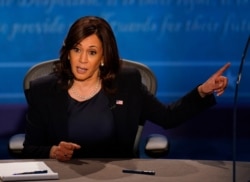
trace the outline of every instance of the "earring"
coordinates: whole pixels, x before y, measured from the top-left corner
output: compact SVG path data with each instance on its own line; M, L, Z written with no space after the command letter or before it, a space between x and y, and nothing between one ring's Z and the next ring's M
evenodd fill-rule
M102 63L101 61L101 67L105 66L104 65L103 61Z

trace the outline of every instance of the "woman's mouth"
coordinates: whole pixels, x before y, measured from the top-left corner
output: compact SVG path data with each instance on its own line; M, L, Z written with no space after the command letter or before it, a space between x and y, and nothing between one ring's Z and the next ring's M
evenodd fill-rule
M88 69L87 68L77 67L77 73L81 74L86 73Z

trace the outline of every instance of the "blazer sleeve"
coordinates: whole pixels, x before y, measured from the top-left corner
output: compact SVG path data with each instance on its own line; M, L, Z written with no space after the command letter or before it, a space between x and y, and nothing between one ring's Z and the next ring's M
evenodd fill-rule
M118 81L118 88L124 92L128 92L130 104L129 105L129 121L137 123L139 122L142 124L146 121L150 121L166 129L175 127L197 115L203 111L211 107L217 103L213 94L207 96L203 98L199 95L197 87L196 87L189 92L178 100L174 102L170 103L164 103L159 100L155 95L151 94L143 83L140 73L137 69L129 69L125 69L120 76Z
M166 104L161 103L158 99L148 92L144 86L142 85L141 91L143 96L143 100L142 98L143 104L142 103L143 108L142 111L143 111L142 115L146 121L147 120L148 120L152 122L161 126L166 129L175 127L197 115L203 111L211 107L217 103L213 94L207 96L203 98L199 95L197 87L196 87L178 100L172 103Z
M22 153L24 158L48 158L49 156L50 149L53 145L50 145L47 133L48 127L48 119L46 118L48 115L47 109L49 103L46 96L51 87L52 77L48 76L34 81L30 85L30 89L25 93L28 104L28 112L26 118L26 131L25 136L24 147Z

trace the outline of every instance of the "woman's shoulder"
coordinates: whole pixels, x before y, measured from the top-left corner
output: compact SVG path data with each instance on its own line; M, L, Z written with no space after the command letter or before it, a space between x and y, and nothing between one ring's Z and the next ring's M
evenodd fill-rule
M49 100L58 93L57 90L58 90L56 84L57 86L57 76L53 74L48 75L44 76L38 78L31 81L30 82L30 88L25 90L25 95L29 103L32 100L37 99L42 100L45 102Z
M37 87L47 87L47 88L56 83L57 83L58 77L54 74L48 74L50 75L43 76L35 79L31 81L30 82L30 88Z
M117 86L121 88L136 88L134 87L140 85L141 81L141 76L139 70L135 68L131 67L125 67L123 68L122 68L117 76L116 81Z
M140 72L137 68L131 67L122 67L118 75L118 78L120 78L128 80L137 78L140 79L141 75L140 76Z

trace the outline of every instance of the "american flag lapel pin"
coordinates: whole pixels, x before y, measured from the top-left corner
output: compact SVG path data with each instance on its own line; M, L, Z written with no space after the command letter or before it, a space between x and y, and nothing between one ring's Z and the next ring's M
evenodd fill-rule
M123 105L123 100L116 100L116 105Z

